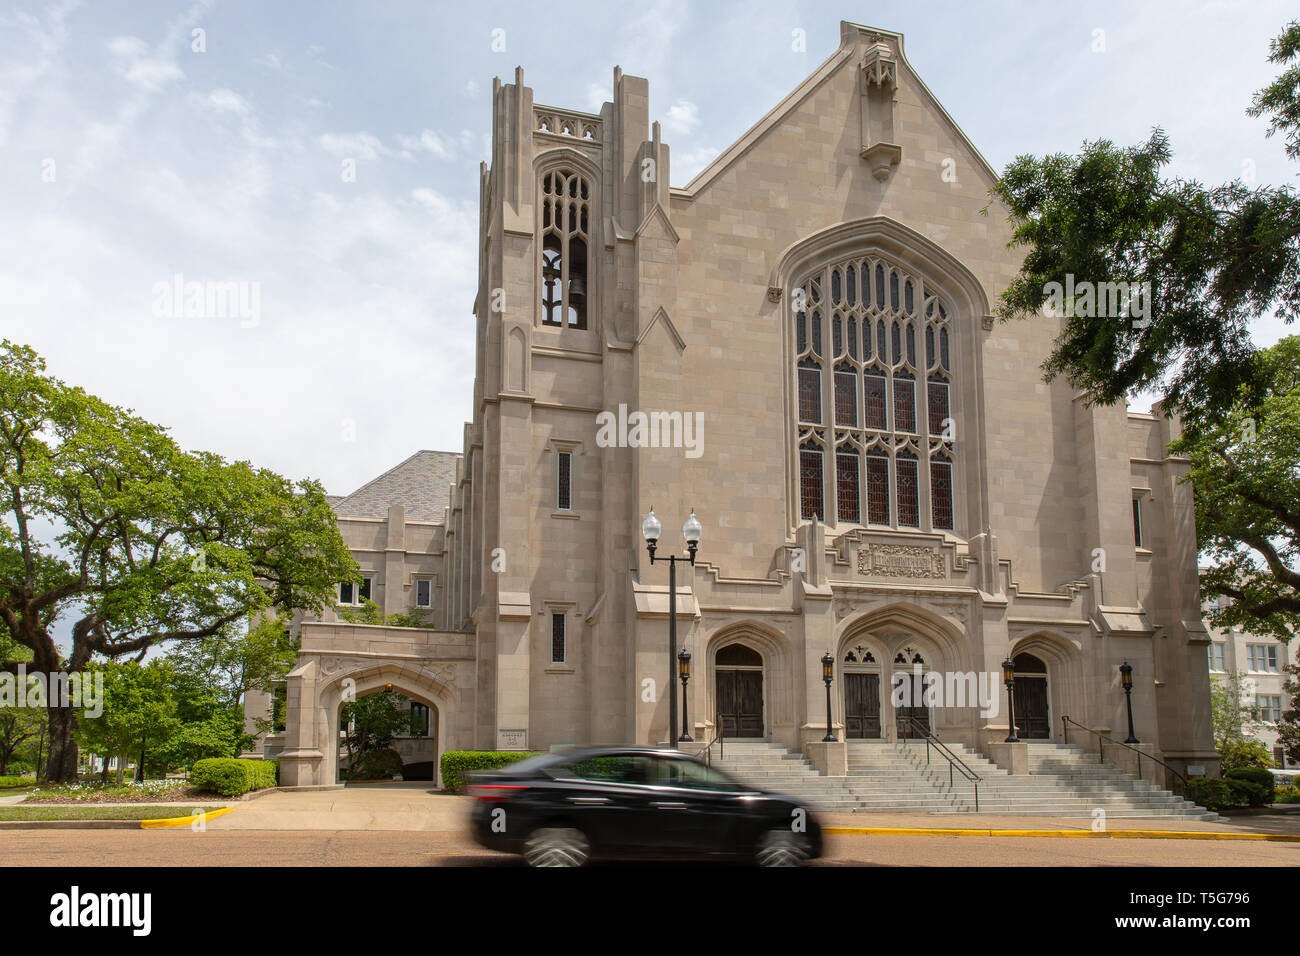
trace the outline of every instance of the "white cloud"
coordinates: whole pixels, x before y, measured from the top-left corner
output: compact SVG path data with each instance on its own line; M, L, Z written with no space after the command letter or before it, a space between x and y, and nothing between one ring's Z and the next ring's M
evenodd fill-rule
M207 104L216 111L233 113L242 117L250 115L252 111L250 104L243 97L231 90L222 88L212 90L207 97Z
M666 129L670 132L682 135L688 135L692 133L699 127L701 122L696 104L683 99L678 99L669 107L664 124Z

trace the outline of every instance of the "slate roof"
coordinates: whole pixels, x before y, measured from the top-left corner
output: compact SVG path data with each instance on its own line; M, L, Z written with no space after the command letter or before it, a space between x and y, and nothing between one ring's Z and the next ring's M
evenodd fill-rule
M421 450L347 496L328 496L336 514L343 517L386 518L390 505L399 504L404 507L407 520L442 522L448 502L450 487L455 480L458 453L429 450Z

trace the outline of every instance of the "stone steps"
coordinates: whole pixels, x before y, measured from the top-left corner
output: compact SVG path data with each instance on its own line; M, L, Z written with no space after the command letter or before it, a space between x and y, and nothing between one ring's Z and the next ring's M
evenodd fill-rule
M933 749L927 765L924 743L856 742L850 744L846 777L823 777L801 755L769 742L727 743L714 764L738 779L765 790L784 793L823 811L888 812L974 812L974 784L956 771L950 787L948 760ZM1078 748L1048 743L1030 743L1030 774L1013 776L962 744L948 747L972 771L979 775L979 811L989 813L1086 816L1099 807L1113 817L1216 819L1214 815L1152 784L1140 780Z

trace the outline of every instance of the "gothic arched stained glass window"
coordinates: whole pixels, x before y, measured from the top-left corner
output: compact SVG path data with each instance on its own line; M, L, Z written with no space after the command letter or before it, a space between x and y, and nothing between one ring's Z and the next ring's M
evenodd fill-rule
M864 255L832 263L804 277L794 293L800 510L803 520L816 515L824 521L928 530L955 528L955 467L950 316L937 291L895 264L877 256Z

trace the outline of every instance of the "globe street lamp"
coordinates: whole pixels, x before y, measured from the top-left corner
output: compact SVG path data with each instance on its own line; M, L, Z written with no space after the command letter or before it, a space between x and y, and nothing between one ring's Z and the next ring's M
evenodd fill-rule
M1132 666L1125 660L1120 667L1122 683L1126 696L1128 724L1128 737L1125 743L1130 744L1140 743L1134 732L1134 727L1131 696L1132 690Z
M826 689L827 732L822 742L837 742L833 731L832 722L831 686L833 679L833 671L834 659L828 651L821 660L823 670L822 674Z
M1004 742L1011 743L1020 742L1016 732L1014 716L1014 662L1008 658L1002 662L1003 676L1008 695L1009 713L1009 734Z
M687 561L694 567L698 547L702 534L702 526L692 509L689 517L683 526L682 533L689 552L688 557L671 555L666 558L656 558L656 551L662 528L661 524L652 507L642 524L642 532L646 542L652 566L658 560L668 560L670 565L669 599L669 702L670 706L669 721L669 739L677 711L676 684L672 670L677 653L676 628L676 562Z
M677 656L679 674L682 686L682 732L678 742L691 742L692 739L688 732L688 713L687 684L690 678L690 670L691 654L684 647Z

